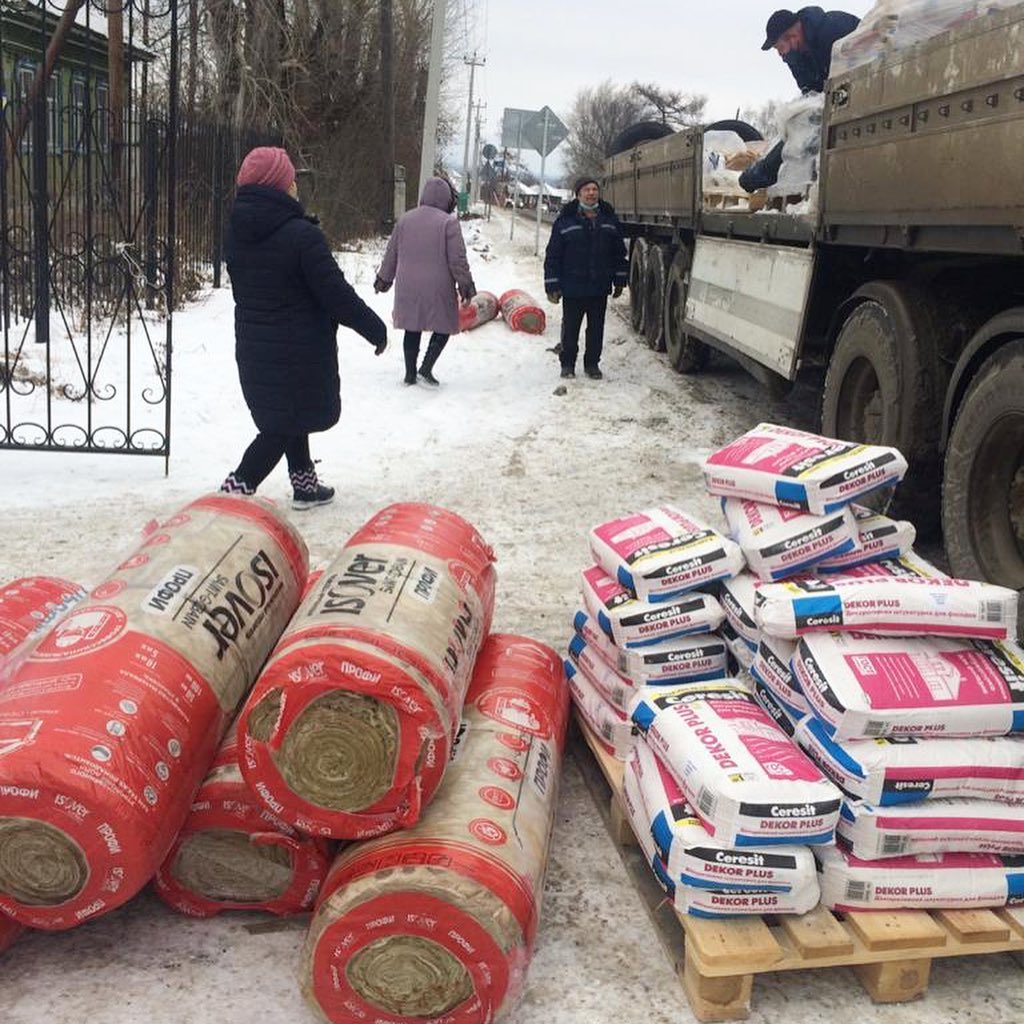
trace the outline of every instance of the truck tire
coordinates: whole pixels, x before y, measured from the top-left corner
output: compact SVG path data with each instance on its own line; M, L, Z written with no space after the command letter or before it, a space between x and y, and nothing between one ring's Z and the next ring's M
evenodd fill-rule
M630 257L628 282L630 302L630 322L633 330L639 333L643 328L645 317L644 305L646 264L648 251L648 244L645 239L637 237L633 242Z
M662 138L673 133L673 129L659 122L644 121L633 124L616 135L609 144L605 153L605 157L610 157L633 148L641 143Z
M736 119L724 119L704 126L704 132L715 130L735 132L743 142L759 141L764 139L762 133L753 126L744 121Z
M664 321L663 308L666 279L666 264L667 248L661 245L651 245L648 250L644 274L643 323L642 332L650 348L655 351L665 351L663 336Z
M663 334L670 365L680 373L689 374L699 372L707 363L710 353L709 347L685 333L684 324L690 253L685 249L679 249L675 254L667 270L664 292L663 313Z
M946 450L942 499L942 517L946 551L955 576L986 580L1017 589L1024 587L1024 384L1024 337L1006 344L990 357L976 374L959 407Z
M910 465L905 481L897 488L893 506L895 513L913 521L922 539L936 536L939 530L939 441L944 378L940 365L938 340L944 331L936 316L937 304L925 290L902 282L871 282L855 293L853 307L842 324L827 369L822 397L821 430L825 436L895 446L906 456Z

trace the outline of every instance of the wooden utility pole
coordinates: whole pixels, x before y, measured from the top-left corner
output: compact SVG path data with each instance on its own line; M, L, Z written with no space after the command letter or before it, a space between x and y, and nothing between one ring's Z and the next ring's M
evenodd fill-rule
M394 218L395 138L395 120L393 74L393 0L380 0L381 72L381 111L382 167L384 187L384 200L382 206L382 225L385 231L389 230Z

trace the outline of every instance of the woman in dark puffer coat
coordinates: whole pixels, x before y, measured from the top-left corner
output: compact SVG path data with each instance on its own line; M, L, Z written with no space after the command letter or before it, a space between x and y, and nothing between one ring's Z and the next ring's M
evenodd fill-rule
M357 295L334 260L323 232L298 202L294 168L285 150L273 147L257 147L246 156L237 177L238 188L226 237L226 259L235 301L236 358L243 394L259 433L220 489L252 495L284 455L287 461L295 509L309 509L332 501L335 490L319 482L309 450L309 433L325 431L339 421L341 407L336 335L338 325L346 326L365 338L380 356L387 346L387 327Z

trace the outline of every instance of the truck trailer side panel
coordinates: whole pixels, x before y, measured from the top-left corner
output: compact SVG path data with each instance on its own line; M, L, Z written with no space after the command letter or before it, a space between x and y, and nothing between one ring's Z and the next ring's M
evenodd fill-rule
M804 315L814 267L814 250L774 246L700 236L696 241L686 305L686 326L697 334L748 357L790 380L795 377Z

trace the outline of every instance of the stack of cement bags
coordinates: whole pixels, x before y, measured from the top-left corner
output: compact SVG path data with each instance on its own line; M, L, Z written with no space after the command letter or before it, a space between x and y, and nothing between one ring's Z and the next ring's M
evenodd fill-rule
M1020 854L1024 853L1024 737L1013 735L1024 730L1024 652L1016 645L1017 593L982 582L950 579L912 552L913 528L852 505L867 485L888 486L902 475L903 458L891 450L853 445L762 425L706 460L705 477L710 491L722 496L733 533L754 572L723 583L721 600L731 627L748 651L756 695L772 716L844 793L836 847L818 848L823 902L834 908L998 906L1015 899L1021 884ZM761 541L780 530L792 531L769 550ZM850 527L849 508L855 532L852 542L834 543Z

